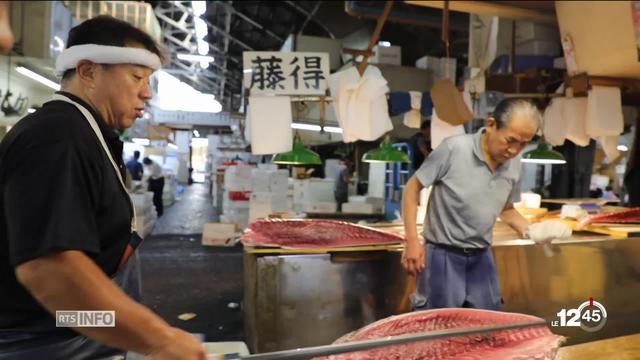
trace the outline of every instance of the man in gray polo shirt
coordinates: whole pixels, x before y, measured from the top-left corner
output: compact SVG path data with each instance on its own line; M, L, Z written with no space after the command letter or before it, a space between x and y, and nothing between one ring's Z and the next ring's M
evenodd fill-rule
M521 165L518 155L533 137L538 129L542 117L537 109L526 100L503 100L496 108L493 115L486 120L486 126L476 133L451 137L443 141L429 156L406 185L403 194L403 219L405 227L406 245L402 260L403 267L412 275L417 275L417 289L411 300L415 309L454 307L470 307L496 310L500 308L501 300L494 262L489 248L492 242L492 233L497 217L523 235L529 233L527 221L512 206L520 197L520 173ZM416 213L420 189L433 185L429 201L427 214L424 224L424 246L419 242L416 226ZM543 242L566 235L566 227L557 223L539 223L531 233L534 241Z

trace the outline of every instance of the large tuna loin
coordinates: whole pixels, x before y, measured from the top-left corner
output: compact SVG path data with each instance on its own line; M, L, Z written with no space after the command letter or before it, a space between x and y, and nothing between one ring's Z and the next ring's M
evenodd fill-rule
M553 334L545 325L526 328L473 335L451 337L405 344L331 356L323 359L338 360L431 360L473 359L494 360L554 359L560 345L564 342L564 338ZM503 325L539 321L543 319L522 314L462 308L460 309L441 309L421 311L395 316L380 320L336 340L336 344L432 331Z
M271 219L265 219L252 222L241 238L242 243L249 246L259 246L291 248L351 247L356 246L390 244L403 242L403 236L367 227L339 221L323 220L303 220L293 219L289 220Z

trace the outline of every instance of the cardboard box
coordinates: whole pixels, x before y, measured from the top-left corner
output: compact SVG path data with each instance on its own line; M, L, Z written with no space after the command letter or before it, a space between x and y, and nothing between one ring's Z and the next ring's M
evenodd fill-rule
M400 66L402 65L401 56L401 46L388 46L388 47L376 45L372 50L375 54L369 58L369 63L376 64L386 64Z
M207 223L203 225L202 246L233 246L234 244L230 239L240 235L240 232L236 223Z

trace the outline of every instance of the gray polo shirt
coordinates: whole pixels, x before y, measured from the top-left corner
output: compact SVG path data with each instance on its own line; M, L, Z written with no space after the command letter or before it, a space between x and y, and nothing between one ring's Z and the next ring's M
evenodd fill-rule
M445 139L425 160L415 174L420 183L426 187L433 185L428 205L423 234L426 241L460 247L472 247L483 248L491 245L493 227L497 218L507 203L517 202L520 198L520 179L521 165L519 156L502 164L492 173L484 159L480 144L483 128L476 133L456 136Z

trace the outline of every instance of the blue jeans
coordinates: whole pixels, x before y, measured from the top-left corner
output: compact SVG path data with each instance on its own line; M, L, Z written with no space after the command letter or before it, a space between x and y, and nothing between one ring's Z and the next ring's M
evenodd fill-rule
M467 253L460 250L438 246L430 243L425 243L425 269L417 276L416 293L411 295L411 301L414 310L422 310L440 308L466 307L490 310L500 310L501 300L495 265L490 248L484 250Z

